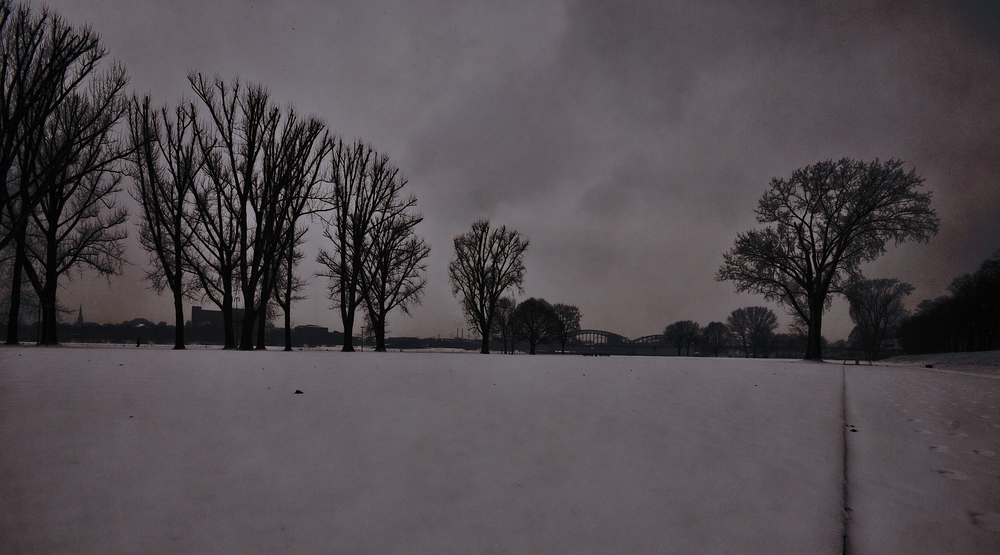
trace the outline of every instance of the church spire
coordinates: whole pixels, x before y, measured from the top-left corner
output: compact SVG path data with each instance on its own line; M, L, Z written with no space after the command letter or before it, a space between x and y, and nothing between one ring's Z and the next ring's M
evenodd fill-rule
M79 310L78 317L76 321L76 325L81 326L84 322L82 314L82 305L81 303Z

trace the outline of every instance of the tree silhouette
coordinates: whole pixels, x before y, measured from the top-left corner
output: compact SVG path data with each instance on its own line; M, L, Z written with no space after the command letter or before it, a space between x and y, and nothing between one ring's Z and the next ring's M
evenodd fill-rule
M481 353L488 354L490 334L497 304L502 295L512 287L520 288L524 275L523 255L530 243L518 233L503 226L491 230L488 219L474 222L470 231L454 237L455 255L449 266L449 275L454 295L459 296L463 310L469 322L482 337Z
M421 293L426 283L424 275L426 268L425 260L431 250L424 240L416 235L414 229L423 217L413 212L416 202L414 197L402 199L397 194L406 181L402 181L394 190L396 194L378 214L372 226L368 241L368 254L363 263L361 277L361 285L366 311L376 342L376 351L385 352L386 321L388 313L397 307L407 315L411 306L419 302Z
M193 196L201 167L201 154L193 133L194 122L189 111L183 105L172 112L166 107L156 110L151 108L151 99L147 96L142 99L134 98L129 113L131 148L132 195L140 207L139 238L140 244L150 255L151 270L146 271L146 278L151 282L153 289L160 293L169 288L173 297L175 317L175 349L185 349L183 298L191 292L192 285L186 277L188 273L185 255L192 240L189 222L192 218Z
M491 337L497 339L501 339L503 344L503 354L508 353L508 340L510 343L510 352L513 353L514 327L513 311L515 310L517 304L512 297L503 297L498 300L495 311L492 327L492 332Z
M734 310L726 320L731 334L740 341L746 358L768 357L770 353L770 345L774 335L774 331L777 327L777 317L769 308L756 306Z
M529 353L532 355L536 354L536 348L539 344L551 341L558 338L561 325L558 315L552 305L543 299L530 298L517 305L512 314L513 327L515 331L515 335L529 344Z
M0 173L4 177L0 190L0 252L13 246L7 336L7 344L17 344L23 275L31 272L26 243L38 241L28 237L28 228L39 205L49 192L52 169L44 167L39 159L57 109L69 102L72 95L80 96L86 82L92 78L100 82L102 78L94 77L98 64L107 55L96 34L89 27L74 28L49 9L34 10L28 6L0 0ZM37 274L30 284L37 289ZM121 70L117 65L110 73Z
M566 344L570 336L581 329L580 322L582 316L579 307L558 303L552 306L557 318L556 338L560 342L562 355L565 351Z
M285 250L293 247L297 221L314 198L314 192L320 181L320 170L329 148L329 139L323 123L312 117L302 119L291 106L282 111L271 101L269 92L261 85L242 86L238 80L229 85L217 78L210 81L198 73L188 76L192 88L208 113L208 125L196 123L193 130L203 151L204 167L211 187L196 197L201 224L212 232L205 249L198 249L202 263L194 267L206 288L220 293L224 315L232 310L231 287L225 283L238 278L243 301L244 313L239 349L254 349L254 331L258 332L257 349L264 349L265 317ZM213 284L206 283L206 265L223 281L222 292ZM229 342L230 315L227 324L227 347Z
M103 275L120 273L124 261L127 213L116 201L122 176L119 166L128 153L127 147L119 141L115 129L128 110L122 92L128 81L123 68L115 66L103 75L95 76L87 90L73 92L60 103L43 129L37 152L24 154L18 163L21 170L35 173L46 191L32 215L27 234L35 238L25 242L25 251L30 262L23 267L39 297L42 308L42 331L38 343L48 345L57 344L58 307L57 302L58 280L70 270L86 266Z
M701 331L700 325L692 321L679 321L667 326L664 331L664 338L667 343L677 348L677 353L680 357L681 349L686 347L688 356L690 356L690 348L697 340Z
M845 158L838 161L825 161L794 171L788 180L775 177L756 208L757 222L769 226L739 234L732 249L724 255L724 261L716 279L733 281L738 291L763 294L766 299L782 303L809 325L806 359L822 359L822 316L832 293L841 292L848 278L858 275L860 263L873 260L885 252L887 242L900 243L909 240L924 242L937 232L939 220L930 206L930 195L916 190L924 182L914 171L904 172L901 160L863 162Z
M702 336L706 346L713 356L718 357L723 350L727 348L730 340L730 334L729 329L724 323L718 322L711 322L703 329Z
M883 342L905 316L907 312L901 300L913 291L913 286L895 279L861 279L850 282L844 292L850 303L849 315L856 326L855 333L869 361L876 360Z

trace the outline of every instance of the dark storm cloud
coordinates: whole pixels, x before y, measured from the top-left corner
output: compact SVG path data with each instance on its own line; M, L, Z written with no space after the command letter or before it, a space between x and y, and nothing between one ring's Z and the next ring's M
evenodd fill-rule
M432 244L427 297L410 322L399 317L389 324L399 333L446 333L462 320L446 280L452 238L482 216L531 236L525 294L580 305L586 325L635 336L653 333L677 319L722 320L732 309L762 301L732 293L732 286L712 279L735 234L754 225L752 209L771 178L828 157L900 158L924 176L942 218L942 232L928 244L895 249L868 271L915 283L917 299L939 295L954 276L969 271L1000 246L1000 59L995 8L976 2L622 2L422 3L232 2L116 4L97 1L64 5L72 18L92 21L116 56L127 62L136 87L171 102L187 88L184 77L190 69L266 82L278 98L322 117L345 138L363 137L390 154L407 175L426 218L421 230ZM303 309L301 320L339 326L318 301ZM849 330L841 308L827 334L837 338ZM321 283L309 294L321 298Z

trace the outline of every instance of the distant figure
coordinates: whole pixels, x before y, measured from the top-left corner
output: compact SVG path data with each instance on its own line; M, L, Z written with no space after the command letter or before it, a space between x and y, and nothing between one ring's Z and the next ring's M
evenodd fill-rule
M137 336L136 347L140 347L141 345L141 336Z

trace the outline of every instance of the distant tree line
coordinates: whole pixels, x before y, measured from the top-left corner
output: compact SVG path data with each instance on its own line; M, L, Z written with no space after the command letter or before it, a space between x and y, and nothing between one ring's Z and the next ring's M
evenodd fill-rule
M780 334L774 333L778 326L777 318L773 311L765 307L754 306L736 309L729 316L726 322L711 322L703 328L698 323L689 320L679 321L666 326L663 333L664 344L677 348L677 355L691 356L691 348L699 346L703 348L702 354L718 357L722 354L733 350L747 358L767 358L772 356L791 357L802 357L805 352L806 336L802 328L793 325L789 333Z
M925 300L920 303L913 314L901 321L898 332L899 339L904 350L908 353L933 353L994 350L1000 349L1000 251L983 262L975 272L955 278L948 289L949 294L932 300Z

